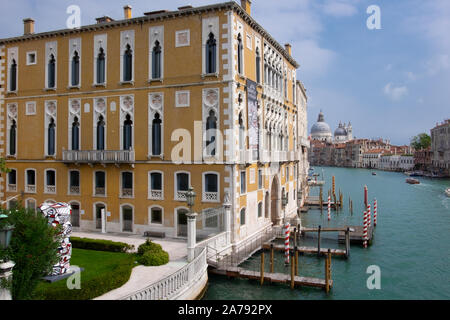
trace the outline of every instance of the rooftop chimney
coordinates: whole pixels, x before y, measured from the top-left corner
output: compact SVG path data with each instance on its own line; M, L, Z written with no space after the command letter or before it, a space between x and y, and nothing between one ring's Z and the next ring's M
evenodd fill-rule
M292 48L290 44L288 42L286 45L285 43L285 48L289 55L292 56Z
M104 23L106 23L114 21L115 20L107 16L103 16L103 17L96 18L97 24Z
M178 7L178 10L184 10L191 9L194 7L191 5L186 5L184 6Z
M251 0L241 0L241 7L245 10L248 15L252 14L251 13Z
M132 10L131 12L132 7L130 5L126 5L125 7L124 5L124 19L131 19L132 17Z
M34 34L34 25L35 21L34 20L30 18L27 18L23 20L24 24L24 35L33 34Z

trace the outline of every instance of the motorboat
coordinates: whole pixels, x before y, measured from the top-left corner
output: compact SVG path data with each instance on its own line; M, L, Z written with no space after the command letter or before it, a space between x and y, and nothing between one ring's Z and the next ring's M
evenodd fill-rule
M412 178L407 178L406 181L407 183L412 184L420 184L420 181L416 179Z
M377 175L376 172L372 172L372 175Z
M448 198L449 196L450 198L450 188L447 188L445 191L445 192Z

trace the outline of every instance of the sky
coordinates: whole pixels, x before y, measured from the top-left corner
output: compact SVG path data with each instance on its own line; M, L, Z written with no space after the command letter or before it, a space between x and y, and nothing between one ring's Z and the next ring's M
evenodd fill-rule
M379 138L388 139L394 144L408 144L413 136L423 132L430 133L430 129L450 116L450 0L252 0L252 17L282 45L291 43L293 57L301 65L297 71L297 79L302 81L307 90L308 100L308 129L315 123L320 110L324 111L325 119L334 132L340 121L352 124L354 137L360 138ZM133 17L142 16L144 12L164 9L175 10L180 6L190 4L196 6L212 4L226 1L212 0L78 0L0 0L2 9L0 13L0 38L23 35L23 19L30 17L35 20L36 33L66 28L67 8L71 5L78 5L81 10L81 25L95 24L95 18L106 15L118 20L123 19L123 5L132 5ZM366 24L374 12L366 10L373 5L379 6L381 29L369 29Z

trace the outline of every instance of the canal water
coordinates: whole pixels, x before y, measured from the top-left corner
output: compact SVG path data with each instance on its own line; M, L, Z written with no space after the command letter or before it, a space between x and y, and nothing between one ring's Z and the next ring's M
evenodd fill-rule
M364 184L368 187L369 200L377 199L378 215L373 244L366 249L356 244L351 244L350 259L332 257L332 278L334 282L333 288L328 295L321 289L302 287L291 290L287 284L265 284L261 286L255 280L229 279L225 276L209 275L209 287L203 299L235 299L239 300L268 299L302 300L307 299L450 299L450 198L445 195L444 190L450 186L450 180L419 178L421 184L413 185L405 183L406 176L401 173L330 167L315 167L315 172L325 176L324 199L331 188L332 175L336 176L336 195L340 189L344 195L344 209L338 212L331 210L331 222L327 218L327 210L311 210L307 213L302 213L301 219L304 227L341 227L345 225L362 225L363 217ZM300 276L324 278L324 258L306 254L299 256ZM368 266L379 266L381 288L369 290L367 285L368 279L373 273L367 273ZM338 242L336 233L324 233L321 243L322 248L346 248ZM291 268L284 265L284 255L280 252L275 254L275 272L289 273ZM260 252L240 266L253 270L260 270ZM317 246L317 236L300 239L300 245ZM349 196L353 201L353 215L349 211ZM269 271L269 255L266 251L266 272ZM318 188L311 191L311 195L318 195Z

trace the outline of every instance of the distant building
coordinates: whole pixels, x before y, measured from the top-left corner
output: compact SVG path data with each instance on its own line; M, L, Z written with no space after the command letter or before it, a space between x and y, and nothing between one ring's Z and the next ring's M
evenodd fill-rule
M379 169L390 171L411 171L414 167L414 159L413 155L409 154L402 154L404 155L396 154L384 154L380 157L379 164Z
M348 125L343 124L340 122L338 127L334 132L334 138L329 125L324 121L324 115L322 111L320 111L317 122L311 127L311 139L314 140L330 143L344 143L353 140L353 132L351 123L349 121Z
M446 119L443 123L437 125L431 129L431 141L432 163L432 169L436 174L444 176L450 176L450 119Z
M431 147L429 147L425 149L416 150L414 153L414 163L415 167L414 167L416 170L429 171L431 170L432 162L432 154Z
M321 111L319 114L317 122L312 126L311 131L311 139L314 140L330 143L332 142L332 135L330 127L325 121L323 112Z

